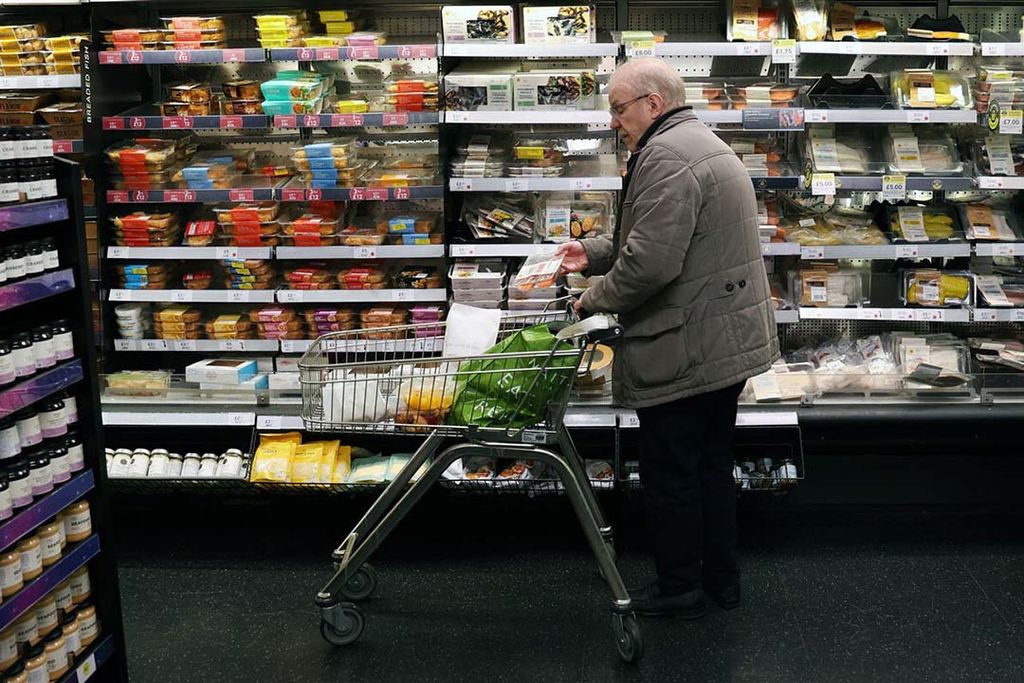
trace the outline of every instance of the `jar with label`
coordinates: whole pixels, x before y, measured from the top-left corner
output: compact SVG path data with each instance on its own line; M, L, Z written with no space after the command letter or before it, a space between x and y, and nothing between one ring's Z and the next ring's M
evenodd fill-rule
M51 323L51 332L53 340L54 354L58 361L68 360L74 357L73 335L71 326L68 320L64 319L60 319ZM44 255L49 253L44 251Z
M18 661L3 672L3 683L28 683L28 675L22 662Z
M75 605L79 605L88 599L91 595L91 585L87 567L83 567L69 577L69 583L72 594L72 600Z
M216 476L220 478L240 478L243 459L243 455L241 451L237 449L228 449L221 457L217 467Z
M131 466L132 458L132 453L126 449L117 449L114 454L113 458L108 469L109 476L114 477L128 477Z
M150 453L148 449L138 448L132 453L130 466L128 475L131 477L143 478L147 475L150 459Z
M39 124L31 127L30 134L34 143L35 157L41 159L48 160L51 166L54 155L52 139L50 134L50 130L48 126Z
M42 245L38 242L32 242L26 246L26 276L31 277L41 275L44 271L44 263Z
M53 521L57 525L59 532L59 537L60 547L62 551L66 548L67 544L65 526L64 524L63 511L55 517Z
M48 199L57 197L58 193L56 175L56 171L52 163L44 166L41 172L41 199Z
M84 448L80 437L76 431L69 431L64 443L64 445L68 452L68 457L70 469L73 474L84 469Z
M39 410L38 414L42 436L47 439L54 438L66 435L68 430L68 425L65 404L62 400L58 399L46 401L39 405Z
M31 647L25 654L25 669L27 676L28 683L46 683L50 680L46 667L46 656L43 645Z
M0 387L14 382L17 377L12 350L9 343L5 340L0 340Z
M90 507L88 502L84 500L80 500L67 508L64 513L64 522L65 534L68 541L75 543L82 541L89 537L92 532Z
M39 370L55 366L57 362L50 327L48 325L35 328L32 332L33 353L36 369Z
M78 656L85 648L81 645L79 627L77 621L77 614L66 613L62 620L62 628L65 639L66 649L70 657Z
M14 282L25 278L27 273L27 256L23 248L19 245L13 245L8 249L6 262L7 282Z
M15 663L18 659L19 655L14 627L12 626L0 633L0 669L5 671Z
M38 642L41 638L38 632L37 623L34 614L28 613L15 622L14 626L15 630L16 638L23 653Z
M187 453L184 457L180 476L185 479L198 477L201 463L201 459L198 453Z
M22 126L12 128L12 139L13 159L17 161L23 160L30 157L26 156L31 153L31 147L28 145L26 132Z
M32 349L32 342L30 336L26 334L18 334L11 338L10 346L17 378L32 376L36 370L34 353Z
M0 166L0 204L9 204L16 203L20 200L18 177L17 169L11 163L2 163Z
M96 614L95 608L90 604L79 609L77 619L82 646L87 648L95 641L99 634L100 629Z
M50 593L37 603L33 611L36 619L38 630L40 634L46 634L59 625L60 619L57 610L55 597Z
M12 127L5 126L0 128L0 163L7 163L15 159L14 138L14 132Z
M46 658L46 666L49 681L58 681L70 668L65 637L62 629L58 627L47 634L43 641Z
M53 592L56 602L58 610L66 617L74 610L74 606L69 579L56 587ZM67 623L65 619L65 625Z
M148 470L146 476L162 478L167 476L167 470L169 459L169 453L164 449L153 449L150 454L150 460Z
M200 467L197 476L201 478L211 478L215 477L219 461L219 457L213 453L205 453L202 457Z
M61 546L61 532L60 528L56 522L51 522L40 527L37 537L40 543L41 549L41 556L43 567L49 567L59 561L62 555Z
M66 448L61 445L50 447L46 454L50 461L50 468L54 486L66 482L71 479L70 462L70 457Z
M13 516L13 506L8 481L4 478L0 477L0 520L6 520Z
M27 163L23 160L18 169L18 178L19 202L28 202L33 195L33 183L38 183L38 174L34 164Z
M183 464L183 459L181 455L176 453L169 453L168 458L167 472L166 477L176 478L181 476Z
M29 448L42 442L42 436L41 425L37 412L29 408L15 414L15 420L19 435L20 444L23 449Z
M67 416L67 422L69 426L77 423L79 419L77 405L77 400L74 394L69 390L63 390L58 397L64 402Z
M16 460L6 467L6 473L12 505L16 509L24 507L30 504L33 499L29 470L27 464L24 460Z
M41 545L38 539L34 537L30 537L23 540L17 544L16 549L21 556L22 577L27 581L37 578L42 572L42 566Z
M32 488L33 496L40 496L53 491L54 485L50 462L49 458L43 455L37 454L28 460L28 465L30 472L30 483Z
M24 586L24 579L22 573L20 553L15 550L8 550L0 554L0 594L4 598L11 596L18 592Z
M21 452L20 437L15 421L10 418L0 419L0 460L5 460L16 457Z

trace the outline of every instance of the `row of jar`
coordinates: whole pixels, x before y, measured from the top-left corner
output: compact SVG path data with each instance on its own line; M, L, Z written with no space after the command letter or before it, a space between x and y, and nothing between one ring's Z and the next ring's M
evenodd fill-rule
M106 449L107 473L110 478L179 478L183 479L204 478L243 479L247 476L251 456L238 449L229 449L219 455L212 453L187 453L183 456L163 449Z
M26 582L38 578L45 569L55 564L62 558L68 543L78 543L88 538L92 532L91 510L87 501L81 500L71 505L53 519L39 527L35 534L22 539L13 547L0 552L0 599L7 599L15 595L24 587Z
M100 634L100 626L95 607L90 601L91 587L87 568L83 567L41 600L9 628L0 633L0 665L3 683L31 683L58 680L68 672L82 654L96 641Z
M59 362L72 359L75 355L71 324L68 320L62 319L34 327L30 330L15 334L7 339L0 339L0 386L6 385L39 372L53 367Z
M49 494L58 485L70 480L73 474L85 469L84 456L81 439L76 432L68 435L62 440L53 440L41 447L24 452L21 457L0 463L0 520L10 518L15 511L29 505L37 498Z
M47 399L21 410L8 417L0 419L0 461L18 456L24 450L39 445L45 439L52 439L67 435L70 427L78 422L77 400L69 391L65 391L59 397Z

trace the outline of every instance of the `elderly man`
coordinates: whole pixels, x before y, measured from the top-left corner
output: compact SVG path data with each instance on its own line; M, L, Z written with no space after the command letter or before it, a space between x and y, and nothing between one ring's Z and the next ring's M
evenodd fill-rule
M739 395L746 379L767 370L779 354L768 282L759 244L756 200L750 178L738 157L686 107L683 81L665 61L635 58L616 70L608 87L611 124L630 151L615 236L561 244L564 271L605 276L597 279L576 304L580 313L617 313L626 332L614 360L614 392L617 403L636 408L640 423L640 471L657 579L634 593L638 613L698 618L707 611L705 593L727 610L738 606L741 597L736 542L736 506L731 445Z

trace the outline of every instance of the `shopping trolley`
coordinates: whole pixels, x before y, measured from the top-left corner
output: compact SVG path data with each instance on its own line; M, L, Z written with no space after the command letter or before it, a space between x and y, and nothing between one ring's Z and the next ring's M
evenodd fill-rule
M638 622L628 593L616 565L612 530L605 520L563 419L575 375L588 372L595 345L621 336L621 327L602 315L575 322L571 311L506 316L499 327L499 345L520 331L519 340L543 322L556 340L550 350L509 352L445 358L431 352L445 334L446 323L416 324L328 334L316 340L299 362L304 428L314 432L424 434L426 439L332 555L337 572L315 598L321 613L321 635L334 646L357 642L366 622L360 603L374 592L378 580L367 559L453 462L475 456L502 457L538 461L551 469L562 483L612 594L611 615L618 654L627 662L639 661L643 648ZM437 453L445 438L460 440Z

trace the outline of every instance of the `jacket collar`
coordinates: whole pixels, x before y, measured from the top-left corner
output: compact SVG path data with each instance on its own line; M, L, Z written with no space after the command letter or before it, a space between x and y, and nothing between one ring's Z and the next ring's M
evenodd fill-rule
M639 153L645 145L649 139L659 132L663 128L670 128L685 120L696 118L691 106L685 105L668 110L664 113L651 124L638 141L637 147L634 155Z

